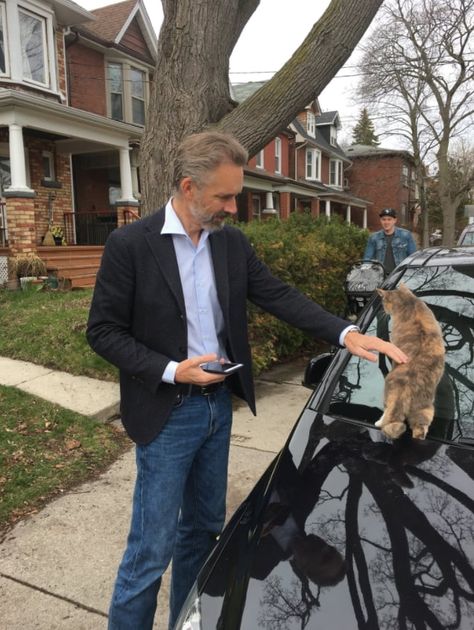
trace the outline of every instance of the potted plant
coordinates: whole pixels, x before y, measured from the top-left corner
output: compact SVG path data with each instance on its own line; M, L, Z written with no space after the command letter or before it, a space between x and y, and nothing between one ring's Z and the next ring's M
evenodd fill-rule
M58 225L52 225L49 230L51 233L53 237L56 246L57 245L65 245L64 233L62 227Z
M21 288L25 288L30 284L38 280L39 277L46 277L47 271L46 266L43 260L33 252L18 254L8 259L9 276L15 278L19 281Z

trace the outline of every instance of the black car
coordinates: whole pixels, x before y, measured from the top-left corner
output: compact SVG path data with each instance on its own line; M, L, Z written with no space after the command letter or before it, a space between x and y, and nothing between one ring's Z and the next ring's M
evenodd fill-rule
M306 628L327 630L446 629L473 630L474 622L474 251L469 248L431 248L414 253L395 270L382 286L393 289L401 280L431 307L441 325L446 345L446 368L435 400L436 416L425 441L413 440L408 430L402 438L392 443L373 424L382 414L384 376L389 368L385 356L372 363L350 355L342 349L311 361L304 380L315 388L284 448L231 519L207 561L183 609L176 628L180 630L260 630L293 630ZM371 334L386 335L391 323L381 310L380 299L375 295L358 319L361 328Z
M474 246L474 222L466 226L460 236L457 243L458 246Z

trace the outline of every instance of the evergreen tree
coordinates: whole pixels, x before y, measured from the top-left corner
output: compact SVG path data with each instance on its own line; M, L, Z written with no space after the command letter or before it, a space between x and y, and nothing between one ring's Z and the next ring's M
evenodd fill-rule
M366 108L363 108L360 115L359 120L353 130L353 140L352 144L360 144L372 146L376 146L380 144L377 136L374 131L374 126L369 116Z

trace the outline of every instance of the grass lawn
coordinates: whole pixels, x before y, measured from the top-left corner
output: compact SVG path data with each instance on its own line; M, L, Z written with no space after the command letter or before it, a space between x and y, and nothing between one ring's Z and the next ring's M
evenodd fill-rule
M54 496L70 489L74 486L94 477L109 465L132 444L123 432L111 425L101 423L10 387L0 386L0 541L4 532L20 518L35 512Z
M86 289L71 291L39 291L31 289L26 291L18 291L0 290L0 356L29 361L54 369L105 380L118 380L118 371L92 351L85 337L86 324L93 290Z

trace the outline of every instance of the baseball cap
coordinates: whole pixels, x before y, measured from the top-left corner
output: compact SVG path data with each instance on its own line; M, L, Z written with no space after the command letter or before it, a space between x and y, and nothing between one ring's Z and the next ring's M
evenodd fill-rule
M397 217L396 211L392 208L385 208L381 210L379 214L379 217L389 216L394 218L398 218Z

